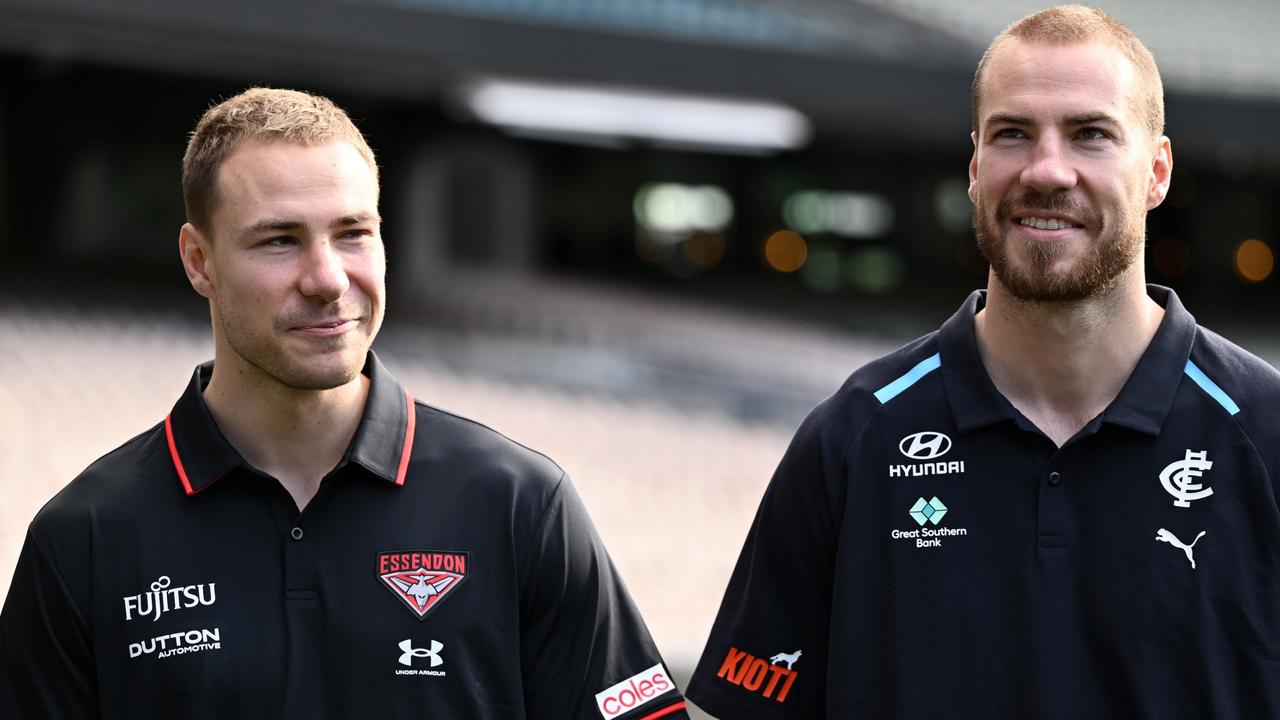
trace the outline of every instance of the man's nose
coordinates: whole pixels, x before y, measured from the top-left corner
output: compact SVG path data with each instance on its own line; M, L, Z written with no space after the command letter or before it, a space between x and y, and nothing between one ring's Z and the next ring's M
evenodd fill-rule
M1058 191L1072 189L1077 183L1077 173L1072 165L1068 150L1060 139L1050 137L1043 137L1033 147L1027 164L1020 177L1021 183L1046 195Z
M326 239L311 244L304 256L304 266L300 280L300 290L304 295L317 298L327 303L340 299L346 292L350 285L342 257Z

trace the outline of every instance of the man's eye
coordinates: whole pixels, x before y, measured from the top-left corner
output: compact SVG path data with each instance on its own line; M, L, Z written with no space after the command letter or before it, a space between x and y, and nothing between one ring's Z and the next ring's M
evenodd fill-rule
M1105 139L1110 136L1102 129L1095 127L1087 127L1080 130L1078 134L1079 137L1084 140L1100 140Z
M1017 128L1003 128L995 131L993 135L993 139L1017 139L1026 137L1025 133L1021 130Z
M264 240L261 244L267 247L288 247L295 244L295 239L289 236L276 236Z

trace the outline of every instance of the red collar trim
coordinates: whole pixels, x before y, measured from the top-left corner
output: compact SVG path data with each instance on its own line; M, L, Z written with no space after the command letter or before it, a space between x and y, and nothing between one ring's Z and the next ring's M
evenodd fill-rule
M174 436L172 428L171 413L166 416L164 421L166 438L169 452L176 471L178 474L187 496L193 496L198 490L193 489L182 461L177 450Z
M414 399L408 390L404 388L403 392L407 402L407 421L402 450L395 481L396 486L403 486L410 460L416 425L416 416Z

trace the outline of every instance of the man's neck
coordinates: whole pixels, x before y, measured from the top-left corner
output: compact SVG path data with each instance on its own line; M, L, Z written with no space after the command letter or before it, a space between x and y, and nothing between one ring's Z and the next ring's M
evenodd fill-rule
M1014 298L992 275L985 308L974 319L980 356L998 391L1060 447L1107 407L1119 393L1154 336L1165 310L1147 296L1139 267L1135 275L1121 277L1107 294L1071 303L1035 303Z
M238 357L227 359L216 359L212 377L202 396L218 426L236 450L254 467L278 479L293 498L300 511L314 496L322 479L341 459L358 427L369 392L370 379L361 374L347 384L327 390L304 390L288 387Z

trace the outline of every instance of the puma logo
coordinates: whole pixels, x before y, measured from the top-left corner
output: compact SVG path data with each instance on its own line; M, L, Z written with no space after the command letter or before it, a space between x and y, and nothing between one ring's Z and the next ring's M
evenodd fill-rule
M1182 542L1168 530L1162 528L1157 531L1156 540L1162 542L1168 543L1183 550L1193 569L1197 568L1196 567L1192 548L1199 539L1206 534L1206 531L1201 531L1189 545Z
M800 657L802 653L802 650L798 650L790 654L780 653L775 655L770 658L771 664L778 664L785 662L789 670L793 669L793 665Z

